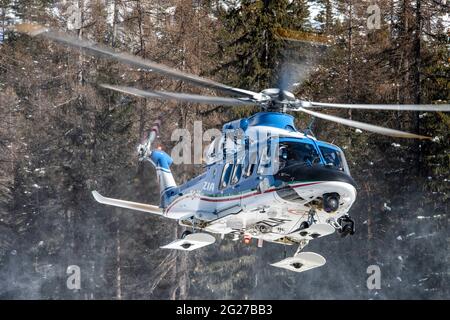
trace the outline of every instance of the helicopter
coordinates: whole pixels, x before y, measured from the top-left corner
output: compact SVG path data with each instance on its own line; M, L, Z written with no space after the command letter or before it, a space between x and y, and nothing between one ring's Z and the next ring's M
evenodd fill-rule
M171 170L172 158L154 145L160 129L160 121L156 122L143 138L137 149L139 161L149 161L156 170L160 191L160 204L152 205L105 197L96 191L92 191L94 199L102 204L150 213L166 218L175 220L186 229L181 237L160 248L188 251L196 250L215 243L216 239L213 235L230 236L235 240L243 239L246 244L257 238L258 247L262 247L264 241L284 245L298 245L297 249L293 255L270 265L295 272L301 272L323 266L327 260L318 253L302 251L311 241L337 232L343 236L355 234L355 223L349 212L357 197L357 185L351 175L343 150L334 144L319 140L309 131L297 130L292 113L301 112L311 116L367 131L398 138L431 139L430 137L369 124L322 113L313 110L333 108L372 110L426 111L450 112L449 104L411 105L386 104L380 105L360 104L323 103L297 99L294 94L282 88L271 88L258 92L233 87L125 53L121 53L85 40L35 24L23 24L15 27L16 31L35 37L42 37L140 68L222 93L228 96L201 95L163 91L151 91L118 85L100 84L104 88L129 95L145 98L180 101L232 107L241 106L256 106L261 110L247 118L239 119L223 124L221 137L212 141L206 152L206 165L203 173L181 185L177 185Z

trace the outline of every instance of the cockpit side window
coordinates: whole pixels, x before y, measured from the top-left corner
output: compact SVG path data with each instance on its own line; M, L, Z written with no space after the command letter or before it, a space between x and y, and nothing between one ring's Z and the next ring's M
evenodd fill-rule
M279 146L278 155L280 167L290 166L288 165L295 164L312 165L320 162L320 158L318 153L314 145L312 144L300 142L280 142Z
M331 148L323 146L320 146L320 150L327 166L331 166L339 170L344 171L349 174L349 169L342 151L341 151Z

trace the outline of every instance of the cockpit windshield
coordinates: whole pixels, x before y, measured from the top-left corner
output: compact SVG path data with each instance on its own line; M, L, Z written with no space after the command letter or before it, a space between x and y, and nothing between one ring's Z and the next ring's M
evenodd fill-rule
M336 149L331 148L329 147L321 146L319 147L324 159L327 166L331 166L337 169L345 172L349 174L349 169L346 161L343 152Z
M306 143L300 142L279 142L279 152L280 168L294 164L302 164L310 166L314 164L320 163L320 157L313 144Z

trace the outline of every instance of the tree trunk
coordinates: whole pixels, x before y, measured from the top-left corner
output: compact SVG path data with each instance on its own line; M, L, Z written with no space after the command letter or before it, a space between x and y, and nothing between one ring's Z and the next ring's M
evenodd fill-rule
M413 46L414 56L414 66L413 70L414 74L414 104L421 104L422 97L421 86L421 41L422 24L421 7L421 0L416 0L415 25L415 29ZM417 173L420 177L421 173L421 144L420 140L416 140L415 146L416 162ZM415 124L415 130L417 134L420 134L420 112L414 112Z
M78 36L81 41L83 34L84 14L84 0L78 0L78 10L80 10L80 25L78 31ZM80 86L83 85L84 81L84 73L83 68L84 56L82 50L80 50L79 57L79 64L78 79Z
M118 7L117 0L114 0L113 3L113 12L112 25L112 29L111 46L114 48L116 46L117 30L118 9Z
M120 219L118 216L117 220L116 239L116 266L117 264L116 271L116 299L121 301L122 297L122 285L121 264L121 250L120 229ZM120 214L120 212L117 213ZM116 212L118 211L117 209Z
M349 0L348 5L348 15L349 13L348 22L348 56L347 77L347 103L352 103L353 87L353 31L353 0ZM352 119L352 112L349 108L348 113L349 119Z

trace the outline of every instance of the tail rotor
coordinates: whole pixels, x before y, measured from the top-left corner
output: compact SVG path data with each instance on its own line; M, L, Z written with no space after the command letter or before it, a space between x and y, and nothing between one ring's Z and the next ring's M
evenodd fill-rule
M152 128L144 133L141 139L141 141L137 148L138 155L139 161L142 161L150 156L152 150L152 146L154 142L159 135L161 120L157 119L153 124Z

